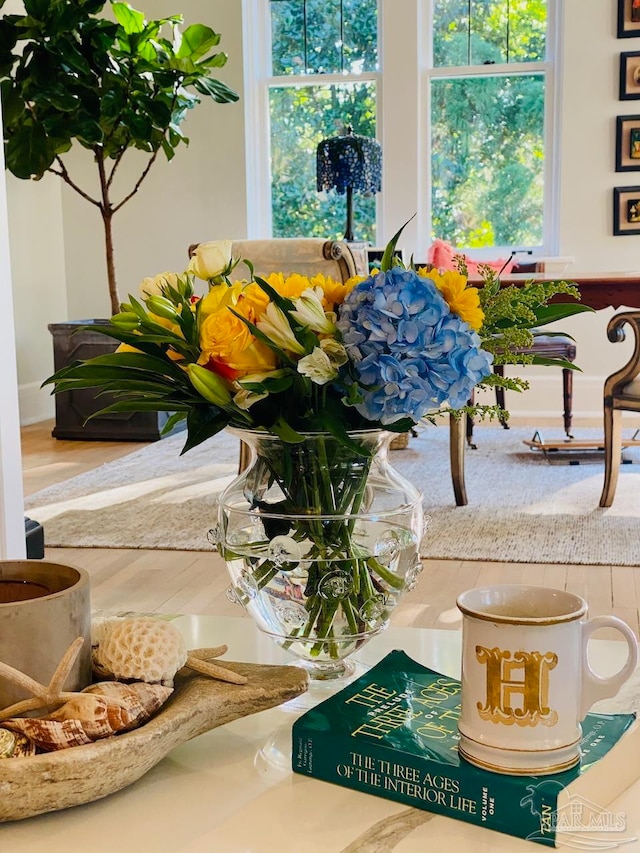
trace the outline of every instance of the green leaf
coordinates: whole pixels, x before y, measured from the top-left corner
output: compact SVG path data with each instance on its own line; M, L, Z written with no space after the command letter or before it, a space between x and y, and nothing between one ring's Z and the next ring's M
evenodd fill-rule
M129 4L120 2L112 2L112 8L115 16L119 23L127 34L143 33L145 26L145 19L144 14L132 8Z
M7 168L18 178L27 179L33 176L40 178L53 162L55 153L42 125L25 122L20 129L8 139L6 146L6 160Z
M172 431L177 425L186 419L186 415L184 411L178 411L171 415L161 430L161 435L165 435Z
M206 54L211 48L219 44L221 36L209 27L201 24L195 24L186 28L183 32L180 47L176 54L177 58L189 58L195 61Z
M202 94L212 97L216 102L221 103L237 102L239 99L239 95L219 80L209 77L203 77L193 81L194 88Z
M536 317L536 321L535 325L545 325L549 323L582 313L588 312L592 313L595 311L590 306L579 303L553 303L548 305L533 308Z
M180 454L182 455L186 452L222 430L228 425L229 419L226 414L210 406L196 406L187 414L187 439Z
M388 243L383 254L380 264L381 271L385 272L391 269L393 265L394 254L397 243L405 227L417 215L415 214L406 221Z
M280 416L270 427L271 431L282 439L285 443L300 443L304 441L304 436L299 433L290 426L285 420L283 416Z

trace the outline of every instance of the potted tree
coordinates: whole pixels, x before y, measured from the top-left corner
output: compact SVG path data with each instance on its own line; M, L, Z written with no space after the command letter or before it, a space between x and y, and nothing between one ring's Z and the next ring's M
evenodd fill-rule
M184 25L180 14L152 21L126 3L109 0L115 21L102 17L106 0L24 0L25 14L4 15L0 20L0 89L2 100L6 166L17 178L38 180L47 172L55 175L96 209L103 223L107 281L112 313L119 311L120 297L117 284L112 222L117 212L137 194L161 152L170 161L179 145L189 141L180 128L187 114L205 95L220 103L236 101L239 96L213 75L228 60L225 53L216 51L221 36L205 24ZM95 406L91 392L78 391L56 397L56 438L115 438L148 440L159 437L158 416L141 414L94 419L85 427L86 417L105 403ZM103 336L88 330L77 332L77 324L62 323L49 326L54 337L54 360L56 371L73 358L86 358L112 347ZM69 171L65 156L75 142L91 152L98 175L99 192L94 195L82 188ZM146 161L128 190L115 198L114 177L126 153L135 149L147 153ZM119 418L114 435L113 418Z

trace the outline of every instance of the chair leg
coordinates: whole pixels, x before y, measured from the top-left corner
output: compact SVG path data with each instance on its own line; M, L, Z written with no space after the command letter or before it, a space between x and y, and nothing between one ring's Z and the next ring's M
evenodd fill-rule
M621 457L622 427L621 411L613 408L612 404L605 401L604 414L604 421L605 473L603 489L599 503L600 507L611 507L616 489Z
M505 408L505 403L504 388L500 387L496 387L495 390L496 398L496 402L499 407L504 410ZM500 377L504 377L504 365L493 365L493 372ZM507 419L501 415L499 417L499 421L504 429L510 429Z
M467 498L464 474L465 429L462 417L458 418L452 415L449 416L450 438L450 464L452 480L456 506L465 506L468 502Z
M563 402L564 408L563 415L565 432L568 438L574 438L571 434L572 416L572 404L573 382L573 370L568 368L563 368L562 372L563 388Z

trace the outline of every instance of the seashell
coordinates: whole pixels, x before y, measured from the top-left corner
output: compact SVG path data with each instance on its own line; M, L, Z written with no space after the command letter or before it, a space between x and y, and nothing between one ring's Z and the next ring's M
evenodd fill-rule
M49 752L92 743L91 739L85 732L79 720L68 720L60 721L37 718L13 718L2 723L4 727L23 734L39 748Z
M95 659L100 670L113 674L116 678L173 685L174 674L187 662L187 652L178 629L169 622L147 617L108 621L102 628L100 644L95 651Z
M120 701L122 707L118 709L124 718L125 714L129 716L130 720L123 728L127 730L145 722L157 711L161 708L173 691L173 688L142 682L135 682L126 684L115 681L109 681L92 684L82 692ZM111 713L116 713L116 705Z
M36 746L26 736L20 733L11 731L5 728L0 728L0 759L6 758L27 757L36 753Z

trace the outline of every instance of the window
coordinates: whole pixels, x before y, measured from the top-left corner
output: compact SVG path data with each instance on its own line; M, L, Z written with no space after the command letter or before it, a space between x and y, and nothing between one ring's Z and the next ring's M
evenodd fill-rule
M376 199L355 195L355 239L383 243L417 211L417 216L405 233L417 258L423 258L432 239L442 238L461 248L495 249L531 249L544 254L553 253L552 132L555 81L553 60L555 0L406 0L402 3L379 3L374 0L245 0L245 24L255 28L245 52L253 68L259 107L247 133L259 166L254 176L249 166L249 182L257 177L260 193L253 192L251 235L340 237L344 232L346 196L316 193L315 154L318 143L351 125L355 133L377 138L383 145L383 189ZM376 241L376 207L379 215Z
M546 56L547 0L435 0L433 15L433 69L430 82L431 124L431 222L433 235L460 247L534 247L543 245L545 165L545 99L548 90Z
M273 237L318 236L330 238L342 237L345 229L346 209L345 195L316 192L316 147L322 139L337 135L349 124L355 134L376 138L377 18L377 0L269 0L271 47L271 75L267 83L270 132L271 228ZM354 208L357 239L375 242L376 198L354 195Z

